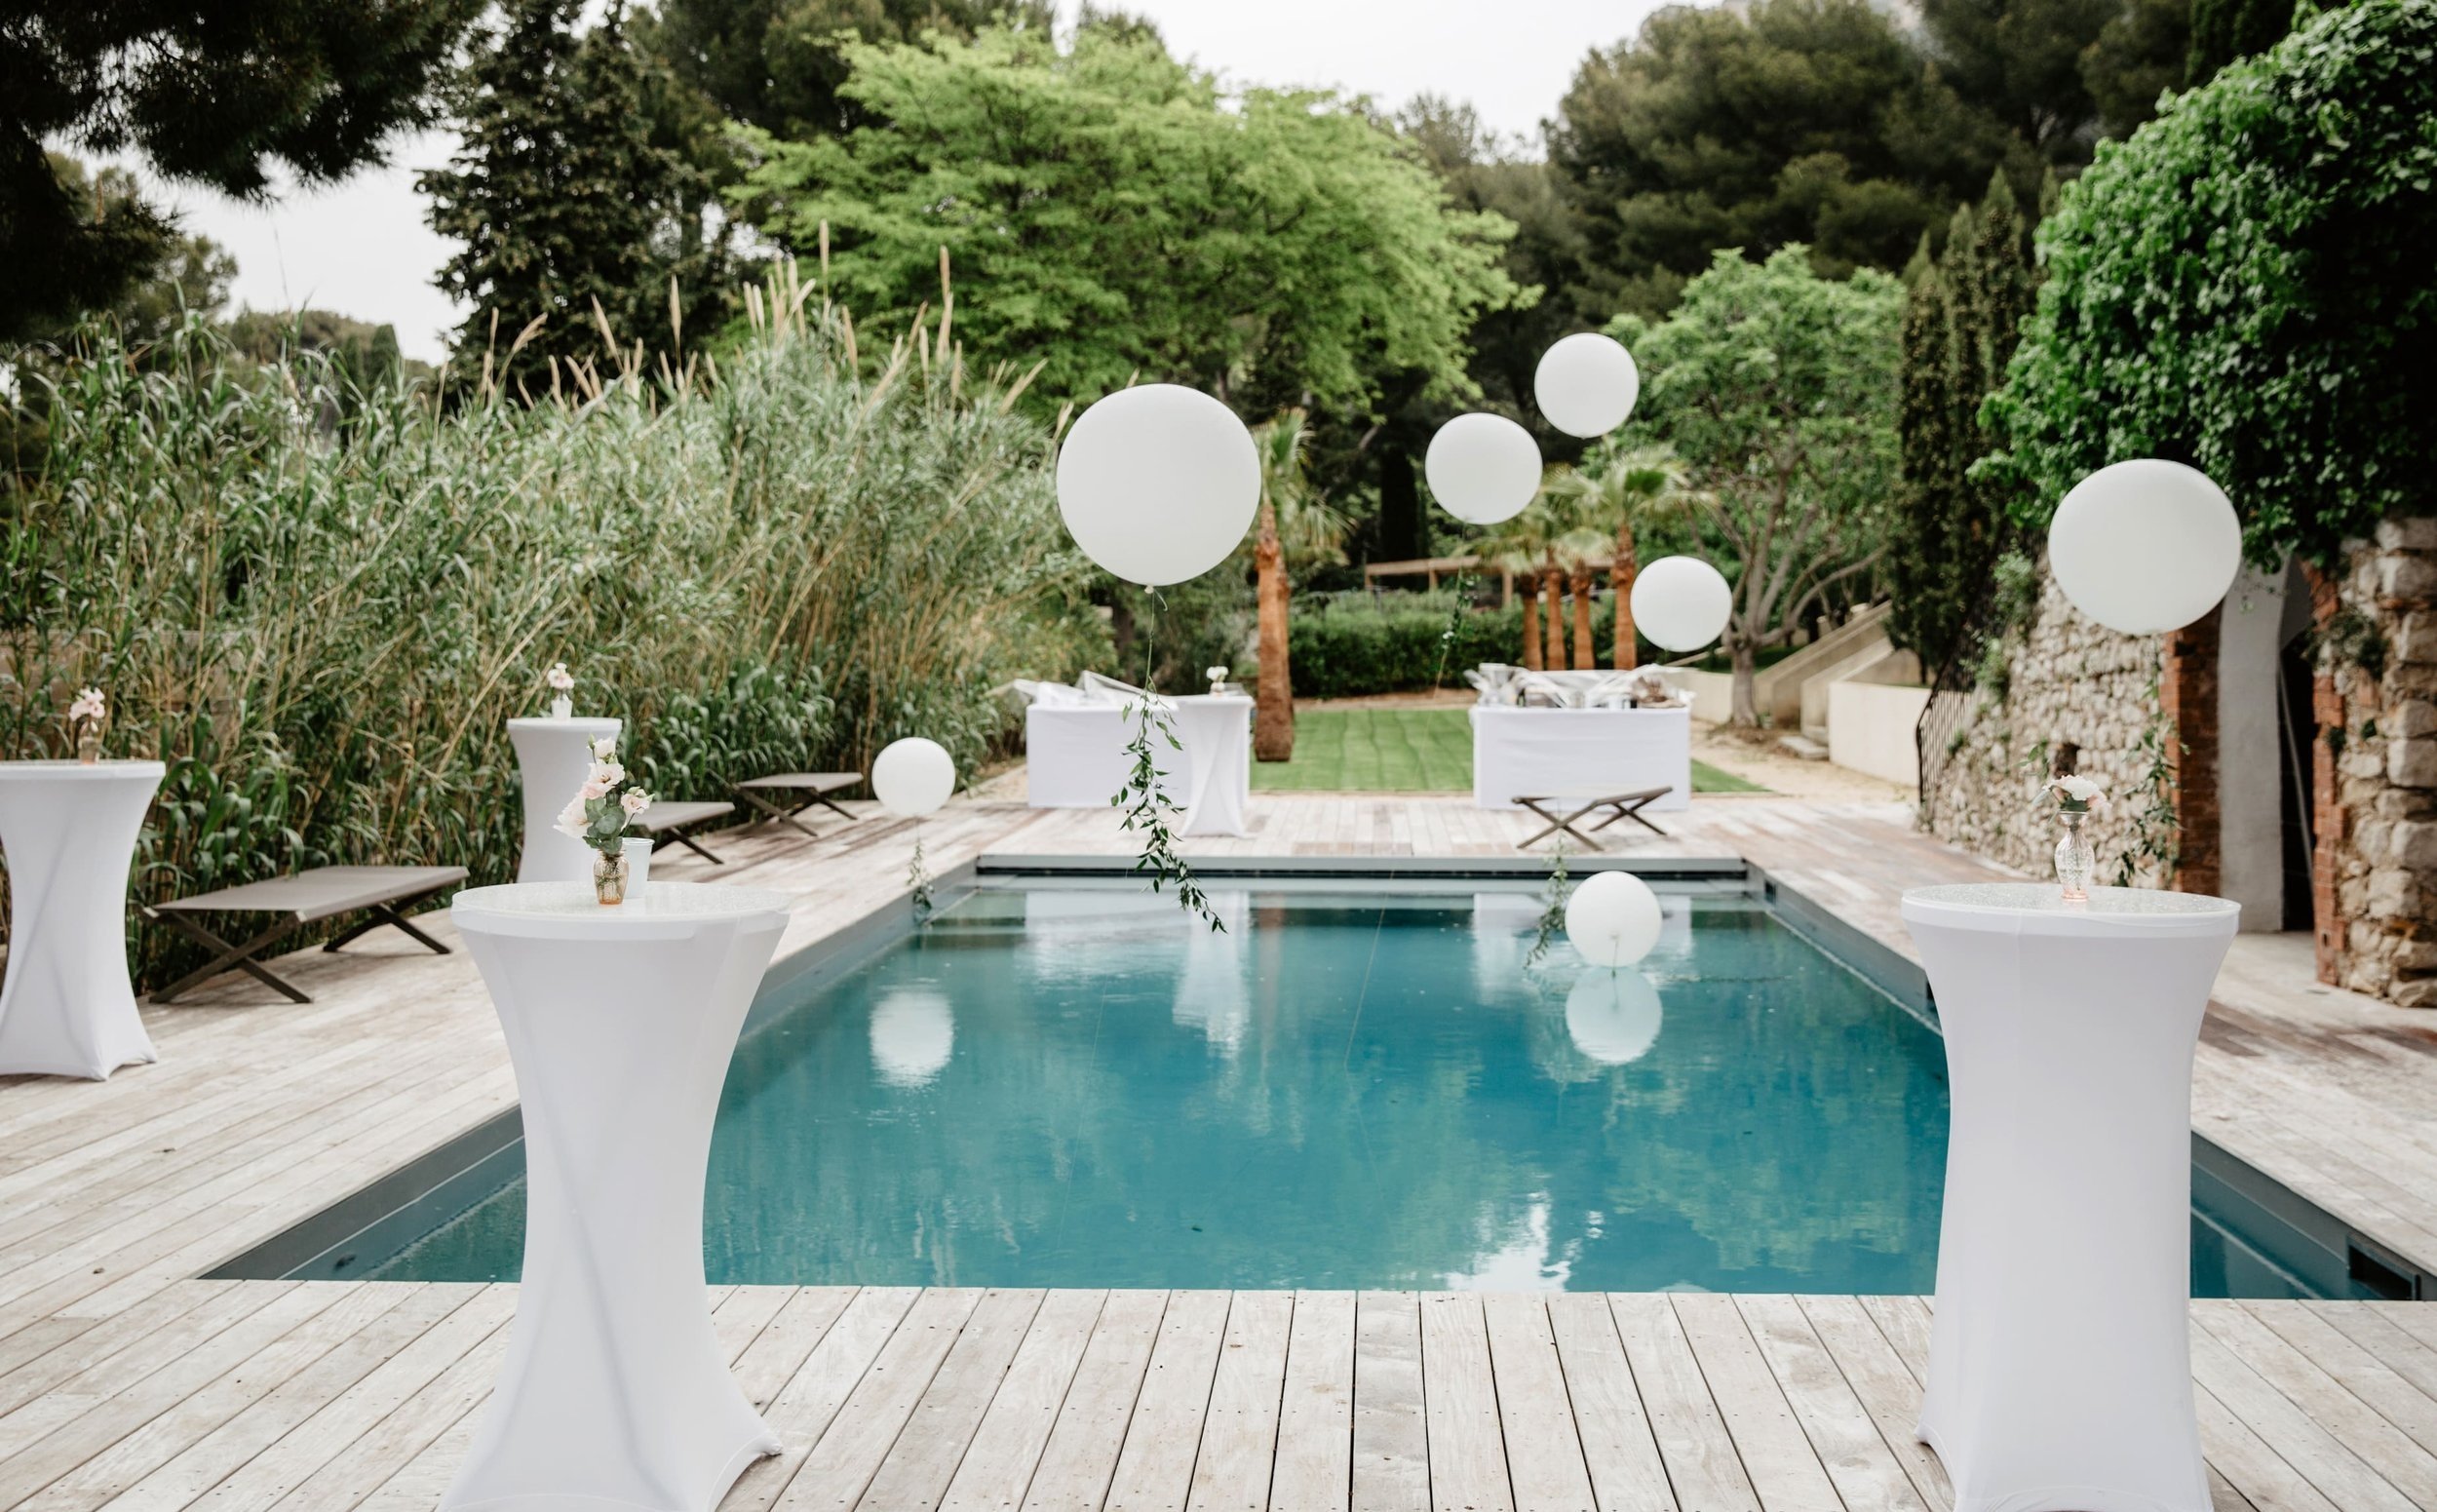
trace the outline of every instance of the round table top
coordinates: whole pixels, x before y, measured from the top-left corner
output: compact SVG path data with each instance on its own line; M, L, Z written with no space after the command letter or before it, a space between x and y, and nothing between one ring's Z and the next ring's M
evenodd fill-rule
M772 890L689 882L649 882L631 888L623 905L601 906L590 880L499 884L460 891L451 903L451 917L461 931L556 939L672 938L694 934L706 925L763 920L783 924L789 913L789 895Z
M2212 935L2232 933L2238 920L2241 907L2230 899L2145 888L2093 887L2087 904L2068 905L2056 882L1949 884L1914 889L1903 894L1902 910L1905 919L2013 934L2076 934Z
M590 733L618 731L622 726L622 720L614 717L597 717L573 716L564 719L544 716L540 717L514 717L507 721L509 728L561 729Z
M105 758L89 765L73 759L46 758L0 761L0 781L65 780L89 782L142 779L157 782L166 775L166 766L162 761L137 759L117 760Z

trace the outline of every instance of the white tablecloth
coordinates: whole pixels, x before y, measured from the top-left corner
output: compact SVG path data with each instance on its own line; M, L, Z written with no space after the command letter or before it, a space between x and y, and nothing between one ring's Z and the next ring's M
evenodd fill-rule
M1476 704L1472 711L1475 804L1482 808L1513 808L1516 795L1618 793L1666 786L1671 794L1647 806L1652 811L1684 809L1690 803L1690 709L1555 709Z
M1937 1451L1955 1489L1958 1512L2210 1512L2210 1495L2197 1433L2188 1342L2190 1095L2193 1053L2209 992L2236 927L2239 907L2225 900L2171 893L2097 888L2087 910L2066 910L2053 882L1935 887L1906 894L1902 912L1923 958L1945 1032L1953 1106L1930 1367L1919 1436Z
M522 776L524 827L519 880L524 882L590 880L593 852L582 842L556 831L555 822L582 786L589 769L593 741L620 735L622 720L600 717L550 718L526 717L508 720L509 735L519 759Z
M784 895L728 886L648 883L618 908L600 907L587 882L480 888L458 893L450 911L493 998L507 1040L522 1104L528 1186L524 1260L508 1354L479 1431L442 1507L499 1512L559 1512L611 1506L709 1512L749 1462L781 1447L728 1374L708 1311L701 1243L705 1168L717 1101L741 1025L789 916Z
M1172 749L1154 733L1153 747L1166 794L1185 809L1184 834L1247 834L1253 699L1239 695L1195 695L1167 699L1182 751ZM1127 781L1132 765L1125 749L1137 732L1130 706L1107 704L1055 707L1036 703L1026 713L1026 780L1030 806L1038 808L1106 808Z
M54 1074L101 1080L123 1065L153 1063L157 1056L139 1018L129 970L125 933L130 871L143 819L166 770L159 761L103 761L88 767L72 761L0 761L0 849L5 851L11 885L11 930L5 984L0 986L0 1074Z

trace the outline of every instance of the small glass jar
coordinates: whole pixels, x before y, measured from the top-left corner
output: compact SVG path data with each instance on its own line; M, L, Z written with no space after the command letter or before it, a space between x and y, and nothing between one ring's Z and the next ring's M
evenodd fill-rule
M80 728L77 741L77 759L83 765L95 765L98 763L101 751L101 734L97 722L88 720Z
M625 901L629 874L628 861L622 850L618 851L595 851L593 865L593 878L598 901L601 906L619 906Z
M571 697L566 694L560 694L553 697L550 706L550 718L563 720L572 717L572 706Z
M2063 900L2068 904L2086 904L2090 898L2088 890L2095 864L2094 849L2082 831L2090 813L2087 809L2063 808L2058 812L2065 832L2055 847L2054 858Z

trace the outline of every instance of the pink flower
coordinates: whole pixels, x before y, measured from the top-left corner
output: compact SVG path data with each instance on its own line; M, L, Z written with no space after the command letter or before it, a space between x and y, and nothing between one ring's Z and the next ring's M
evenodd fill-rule
M100 690L92 686L79 690L68 711L70 724L88 721L98 723L106 719L106 702Z
M587 827L584 798L579 797L564 808L553 827L560 832L579 840L586 839Z
M611 784L597 775L585 782L578 792L577 800L580 804L603 797L609 793Z
M562 661L553 664L546 674L546 680L549 686L555 690L564 692L571 690L575 681Z
M630 817L639 814L643 809L649 806L652 800L649 795L639 787L629 787L621 796L620 803L623 810Z

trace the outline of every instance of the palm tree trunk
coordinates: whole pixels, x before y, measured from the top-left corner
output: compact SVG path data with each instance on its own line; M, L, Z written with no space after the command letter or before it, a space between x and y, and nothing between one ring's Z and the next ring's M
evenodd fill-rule
M1547 632L1544 652L1550 671L1567 670L1564 627L1560 598L1563 586L1563 575L1551 551L1541 577L1542 593L1547 620Z
M1264 499L1257 547L1258 664L1254 747L1256 758L1262 761L1286 761L1292 758L1295 731L1289 646L1289 610L1291 588L1276 528L1274 507Z
M1522 616L1522 665L1528 670L1543 670L1542 643L1535 573L1526 570L1519 574L1524 592Z
M1638 570L1634 535L1630 520L1619 523L1615 557L1610 569L1611 588L1615 599L1614 640L1612 660L1615 670L1632 670L1638 663L1638 651L1630 600L1633 582Z
M1590 609L1591 603L1592 574L1588 563L1578 561L1571 565L1569 588L1572 600L1571 616L1573 644L1572 659L1576 670L1588 670L1597 666L1593 645Z

